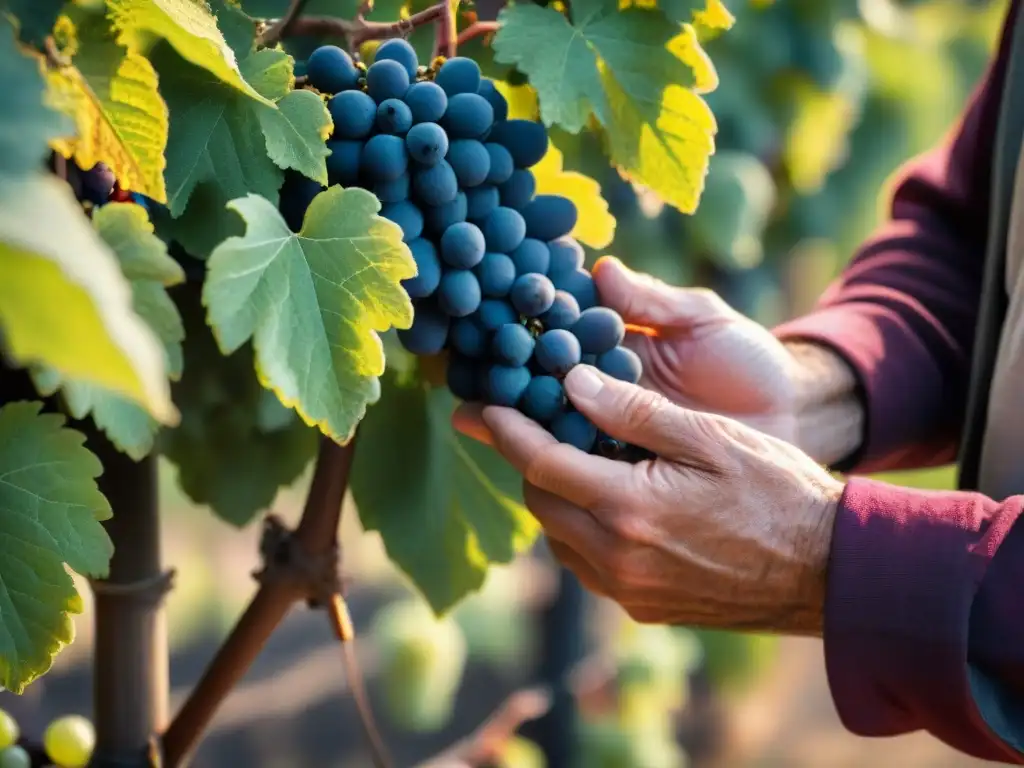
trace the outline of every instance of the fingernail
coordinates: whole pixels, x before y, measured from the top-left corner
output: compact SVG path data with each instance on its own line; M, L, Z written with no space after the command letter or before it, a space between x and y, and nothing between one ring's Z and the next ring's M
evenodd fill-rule
M594 399L603 387L603 382L590 366L584 365L576 365L566 377L566 384L572 394L587 399Z

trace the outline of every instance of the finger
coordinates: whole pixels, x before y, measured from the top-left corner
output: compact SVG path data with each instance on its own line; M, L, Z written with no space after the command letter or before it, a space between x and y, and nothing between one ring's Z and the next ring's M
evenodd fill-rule
M455 430L488 446L493 446L494 442L493 437L489 429L483 421L482 416L483 405L476 403L461 403L454 412L452 418L452 424Z
M548 544L553 554L558 561L576 576L582 585L589 591L604 597L610 597L610 593L595 569L585 559L566 544L550 538Z
M595 265L592 272L602 305L615 309L627 324L650 327L656 330L661 328L684 329L731 317L736 313L714 292L701 288L681 288L670 285L648 275L631 270L615 257L607 256L601 258Z
M560 443L542 426L512 408L488 406L483 409L483 421L494 437L494 446L528 482L587 509L620 501L626 502L632 484L631 465L584 453L571 445Z
M708 418L694 411L679 407L657 392L612 378L591 366L581 364L574 367L565 378L564 383L566 391L574 406L601 430L615 438L645 448L663 457L711 471L715 469L714 453L705 446L707 438L703 430L699 428L699 419Z
M591 563L596 565L606 559L612 547L611 535L589 511L564 499L527 482L523 489L525 505L540 523L549 539L560 542L570 547Z

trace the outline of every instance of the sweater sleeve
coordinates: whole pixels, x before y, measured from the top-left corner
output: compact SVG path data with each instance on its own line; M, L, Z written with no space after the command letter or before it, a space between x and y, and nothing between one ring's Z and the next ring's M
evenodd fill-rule
M813 312L775 329L782 340L805 340L826 344L847 360L859 378L866 408L865 440L859 452L837 469L862 473L946 464L955 457L966 401L974 332L981 290L990 193L991 157L1013 23L1020 3L1012 3L997 54L956 127L942 144L905 165L898 174L888 220L859 250Z
M849 731L866 736L890 736L923 729L957 749L983 759L1024 765L1024 613L1021 609L1021 586L1024 582L1024 495L998 502L977 493L917 491L857 477L847 484L835 525L825 605L824 644L829 683L840 718Z

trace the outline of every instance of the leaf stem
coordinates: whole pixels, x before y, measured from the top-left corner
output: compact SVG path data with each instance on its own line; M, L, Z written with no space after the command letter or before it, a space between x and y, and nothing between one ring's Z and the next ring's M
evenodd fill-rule
M495 21L476 21L471 24L458 35L456 43L460 46L470 40L496 32L500 26L499 22Z
M441 2L416 13L406 19L393 22L374 22L359 18L349 20L326 16L301 16L287 29L287 36L345 37L353 49L365 42L405 36L413 29L442 19L448 6L448 2Z

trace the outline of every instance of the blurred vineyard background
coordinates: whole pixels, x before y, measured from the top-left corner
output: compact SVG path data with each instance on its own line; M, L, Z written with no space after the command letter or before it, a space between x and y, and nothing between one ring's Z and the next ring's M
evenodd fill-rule
M770 325L807 310L883 213L887 179L901 161L931 145L947 131L988 61L1006 2L859 0L725 1L738 20L732 31L704 42L721 78L719 88L708 96L720 129L703 203L692 218L662 207L603 167L592 141L554 132L566 166L599 180L618 224L615 242L605 251L674 283L713 286L739 309ZM541 544L536 555L493 573L483 594L464 603L455 616L470 658L455 692L443 681L398 712L388 709L380 643L370 634L359 650L388 739L404 767L471 730L510 690L574 666L559 702L579 711L580 727L575 732L556 717L526 732L553 754L579 737L574 757L556 757L551 768L662 768L690 764L761 768L841 768L864 765L909 768L954 768L976 764L924 736L866 742L844 732L834 713L825 680L820 642L633 627L614 607L587 596L549 564ZM215 722L215 729L196 757L196 766L362 766L368 763L329 627L318 613L296 610ZM167 561L177 567L177 588L169 602L174 707L253 592L259 525L239 533L181 497L168 464L163 476ZM0 694L0 705L15 713L29 731L63 712L89 713L90 615L78 620L79 640L23 698ZM354 514L345 513L344 542L356 627L365 633L386 632L379 613L411 595L388 563L376 535L362 535ZM949 469L886 478L925 487L949 486L954 477ZM304 481L279 496L274 510L293 521L304 493ZM491 62L488 75L508 78L521 109L530 110L529 92ZM532 768L540 764L526 751L508 757L508 766Z

